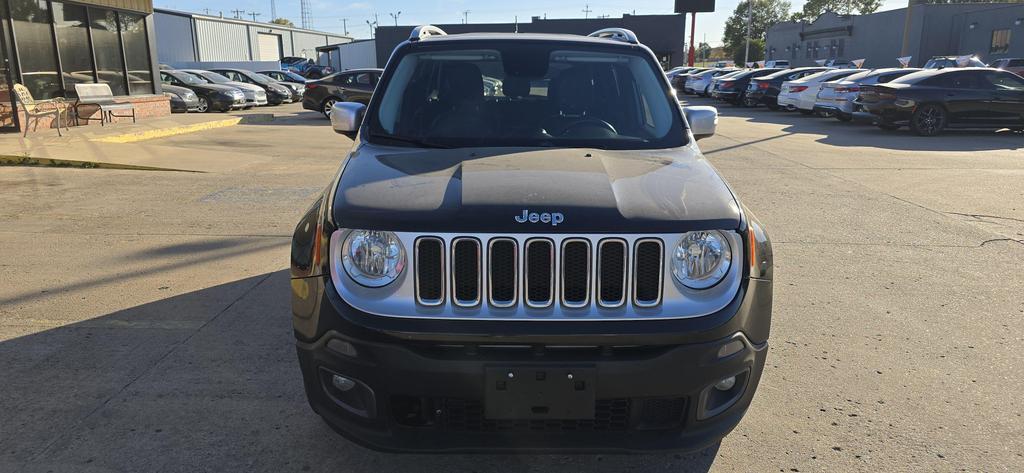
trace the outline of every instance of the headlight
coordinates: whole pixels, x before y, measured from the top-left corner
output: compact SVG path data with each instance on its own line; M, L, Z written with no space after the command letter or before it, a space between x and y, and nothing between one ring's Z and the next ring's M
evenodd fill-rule
M673 252L672 259L672 274L681 284L692 289L707 289L721 281L728 272L731 264L731 250L728 240L720 231L699 231L684 233Z
M341 251L343 267L348 275L359 284L370 287L382 287L392 282L400 276L406 265L406 257L404 247L396 234L390 232L382 231L354 230L346 237Z

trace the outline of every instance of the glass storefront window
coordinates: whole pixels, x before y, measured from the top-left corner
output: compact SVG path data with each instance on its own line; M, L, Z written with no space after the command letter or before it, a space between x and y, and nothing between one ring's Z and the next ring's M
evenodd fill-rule
M121 24L121 33L127 62L129 90L132 95L154 93L151 74L147 33L144 18L140 15L121 12L119 16Z
M94 50L96 59L97 75L100 83L107 83L114 95L127 95L128 90L124 74L124 62L119 39L117 13L113 11L95 8L89 8Z
M93 71L92 54L89 46L88 33L88 23L85 7L71 4L63 4L54 2L52 6L60 56L65 88L70 91L74 91L74 84L96 82Z
M22 80L35 99L45 99L64 95L58 79L56 55L52 34L50 13L46 0L13 0L10 4L17 49L21 67Z

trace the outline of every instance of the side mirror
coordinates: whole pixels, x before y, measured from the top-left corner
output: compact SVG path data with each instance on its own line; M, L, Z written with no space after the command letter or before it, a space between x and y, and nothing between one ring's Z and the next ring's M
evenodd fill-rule
M718 112L715 107L707 106L686 106L684 112L692 134L698 140L712 136L715 134L718 122Z
M336 133L343 134L351 138L354 138L361 124L366 109L366 105L360 103L350 102L336 102L332 108L330 116L332 127Z

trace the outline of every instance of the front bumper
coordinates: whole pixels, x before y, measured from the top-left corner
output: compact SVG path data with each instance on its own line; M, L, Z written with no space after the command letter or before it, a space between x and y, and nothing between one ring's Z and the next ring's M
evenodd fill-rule
M356 442L378 450L448 452L503 451L576 451L593 453L678 450L695 451L717 442L739 423L754 395L765 362L771 311L771 281L747 279L733 303L718 313L694 319L623 322L543 322L431 321L377 317L357 311L343 301L324 277L293 281L293 293L308 295L295 301L297 349L309 403L336 431ZM593 372L594 417L574 420L548 418L543 414L512 419L493 419L487 417L488 369L514 370L522 376L562 376L573 369ZM357 382L355 408L331 382L335 374ZM719 380L736 376L736 385L724 394L712 387ZM718 358L724 345L742 346L737 352ZM302 334L307 331L317 333L309 339Z

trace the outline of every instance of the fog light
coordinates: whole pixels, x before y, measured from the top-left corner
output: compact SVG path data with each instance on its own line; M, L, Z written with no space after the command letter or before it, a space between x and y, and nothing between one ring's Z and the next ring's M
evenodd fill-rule
M717 353L717 358L724 358L732 355L739 352L744 348L744 343L740 340L733 340L720 347Z
M736 383L736 376L731 376L720 381L714 385L715 389L722 391L728 391L734 387Z
M356 383L352 380L339 375L332 375L332 385L340 391L345 392L349 391L356 387Z

